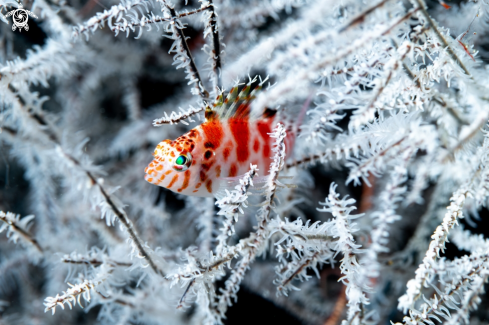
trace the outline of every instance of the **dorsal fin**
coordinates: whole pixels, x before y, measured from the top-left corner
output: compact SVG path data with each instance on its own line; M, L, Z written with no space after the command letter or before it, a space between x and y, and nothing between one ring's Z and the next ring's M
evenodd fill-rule
M219 118L219 113L218 115L217 111L210 109L212 108L208 105L206 105L205 112L205 117L206 121L211 121L215 120Z
M212 109L210 106L206 107L206 112L205 114L206 120L211 120L215 118L228 119L242 119L250 117L251 103L256 96L257 92L261 90L268 77L262 81L260 77L260 82L252 91L251 88L253 83L257 81L258 77L250 78L249 79L248 83L244 86L242 90L238 92L239 87L243 83L236 82L225 98L222 90L212 105Z

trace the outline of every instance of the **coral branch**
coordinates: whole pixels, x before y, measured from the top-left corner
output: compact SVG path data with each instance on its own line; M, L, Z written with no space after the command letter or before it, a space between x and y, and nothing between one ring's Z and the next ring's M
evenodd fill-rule
M362 39L355 41L352 45L341 50L336 54L332 56L327 56L324 58L319 60L308 69L294 76L294 82L285 82L279 83L265 94L258 97L253 106L253 109L258 112L263 110L270 102L274 102L285 95L287 92L291 92L296 87L298 87L298 82L304 82L314 76L327 67L333 66L356 51L378 38L384 37L390 33L400 24L408 19L420 9L416 8L408 11L406 14L399 18L382 31L373 35L369 35Z
M320 204L326 206L318 211L329 212L334 216L330 226L335 230L331 231L334 237L339 237L335 244L335 250L340 252L344 255L340 265L340 272L345 275L340 279L346 287L346 293L349 309L347 315L347 319L350 323L358 316L364 305L368 305L369 301L365 293L365 283L362 283L358 270L360 266L357 254L360 253L360 245L356 244L352 234L355 232L355 224L352 220L362 216L364 214L356 215L349 215L356 207L350 205L356 202L354 199L346 199L348 198L339 199L339 195L336 191L337 184L331 183L329 194L325 202Z
M353 18L344 26L339 29L338 32L339 33L343 32L352 27L363 22L368 15L377 9L383 6L386 2L391 1L389 0L384 0L380 1L376 4L370 7Z
M286 133L284 125L279 123L270 136L275 139L275 145L273 149L274 157L270 167L268 181L264 189L266 198L257 214L258 226L256 232L250 235L249 240L245 240L240 241L245 249L243 253L243 258L238 262L231 275L225 282L225 288L221 290L218 300L217 307L218 317L224 318L228 307L231 305L231 299L236 299L240 284L246 271L255 259L257 255L263 252L270 231L267 226L270 221L270 215L273 205L274 198L277 190L280 186L277 181L280 170L283 168L285 156L285 141ZM248 241L250 242L245 244Z
M18 238L21 237L26 241L32 244L42 254L43 250L36 239L27 231L28 224L35 216L27 216L21 219L20 220L20 215L16 215L10 212L5 213L2 211L0 211L0 219L4 224L0 226L0 233L7 229L7 237L11 238L12 241L17 242Z
M178 113L172 112L169 117L165 111L165 117L160 118L153 121L153 126L161 126L167 124L177 124L180 122L187 125L189 124L184 120L189 119L190 123L195 121L190 118L193 116L205 110L205 106L200 106L197 108L190 107L187 111L180 109L182 111Z
M250 171L245 174L240 180L238 185L236 185L235 189L230 192L226 190L226 196L216 202L216 204L220 210L217 214L224 216L223 226L221 229L221 233L217 238L219 243L216 249L218 253L222 252L227 243L228 238L235 232L234 225L238 220L239 213L243 213L242 207L246 207L248 196L248 190L250 186L253 186L253 178L258 170L256 165L250 165Z
M82 163L76 158L65 151L61 146L60 142L52 124L45 120L43 116L31 111L26 113L34 123L40 130L40 132L45 133L56 149L60 156L64 158L65 161L75 167L79 171L85 175L90 183L98 188L105 202L121 223L128 232L131 239L139 252L140 257L145 258L155 273L160 274L161 272L156 265L144 246L142 241L137 234L136 230L127 216L124 211L117 206L114 199L96 178L91 171L83 167ZM19 104L19 109L25 110L25 108Z
M115 261L110 260L106 261L95 258L91 258L84 256L76 256L75 258L71 256L67 255L60 260L64 263L70 264L91 265L95 266L99 266L105 263L107 263L111 265L125 267L130 267L133 265L132 263Z
M441 225L437 227L433 235L427 251L422 263L417 269L415 278L411 280L407 283L407 292L399 298L399 308L404 310L405 313L409 308L413 308L414 303L421 295L421 291L427 280L432 263L438 259L440 251L443 252L448 235L451 229L458 224L458 219L463 218L462 209L468 193L466 189L462 188L453 194L450 206L447 207L447 212Z
M75 285L69 283L67 284L71 287L61 295L58 294L54 297L47 297L44 303L45 307L45 312L51 310L54 316L55 311L58 306L64 309L64 304L68 305L70 309L77 304L82 308L81 301L82 296L86 302L90 302L90 291L94 289L98 285L102 283L102 281L95 282L86 280L83 283Z
M210 9L210 13L207 19L206 24L206 31L204 31L204 39L209 33L212 34L212 49L209 53L212 61L212 67L214 74L214 87L217 93L219 93L219 89L222 89L221 71L222 67L220 38L217 17L216 9L213 0L208 0L208 6ZM207 30L210 29L210 31Z
M429 25L435 33L440 42L441 42L448 53L457 64L462 68L466 75L473 79L473 77L464 64L451 47L449 43L445 38L442 33L437 26L437 25L432 19L426 9L426 5L424 0L415 0L418 5L418 8L421 9L421 12L427 21Z
M176 50L170 50L170 52L175 51L179 59L183 61L180 66L184 65L188 67L187 71L189 74L189 84L195 83L195 89L198 94L204 99L208 99L210 94L206 91L202 82L202 79L196 65L191 52L189 48L185 34L183 30L183 25L176 19L177 15L175 9L164 0L162 2L170 14L173 19L170 24L173 36L177 44L175 45L180 49ZM185 54L182 56L178 54Z

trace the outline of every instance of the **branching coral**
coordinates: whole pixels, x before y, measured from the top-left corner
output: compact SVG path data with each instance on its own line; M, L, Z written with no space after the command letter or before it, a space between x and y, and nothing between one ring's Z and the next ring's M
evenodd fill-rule
M87 324L236 324L231 308L243 319L262 303L257 296L270 300L278 307L270 315L285 310L304 324L383 324L388 322L410 324L475 324L487 318L485 286L489 276L487 209L489 190L489 104L487 15L489 7L486 1L460 1L449 5L441 1L278 0L223 0L177 1L161 0L53 1L35 0L21 5L38 16L29 20L29 31L13 31L7 12L21 8L18 2L0 0L0 231L7 234L0 237L0 323ZM257 143L246 131L227 137L249 151L263 155L239 167L248 172L216 179L216 198L183 196L144 181L144 168L151 160L151 152L165 139L173 140L202 123L237 118L248 121L273 121L268 128L257 129ZM241 306L239 296L254 293L256 306ZM215 172L230 161L224 153ZM46 313L67 306L73 311ZM194 177L205 179L207 169Z

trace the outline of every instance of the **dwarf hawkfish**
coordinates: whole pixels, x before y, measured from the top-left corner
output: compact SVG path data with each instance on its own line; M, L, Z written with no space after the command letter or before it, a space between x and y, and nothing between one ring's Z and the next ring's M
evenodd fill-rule
M205 122L174 140L164 140L158 144L153 154L154 158L145 170L145 178L148 182L168 189L174 192L190 196L209 197L215 196L225 186L231 188L239 182L239 177L250 170L250 164L257 165L262 180L268 173L273 156L272 148L275 140L269 136L276 124L276 111L267 109L259 116L253 117L250 113L250 105L256 94L262 87L263 82L250 92L251 85L254 80L250 80L238 95L238 86L233 86L225 99L223 94L218 95L211 107L207 106L205 114ZM291 151L297 129L289 122L285 143L287 154Z

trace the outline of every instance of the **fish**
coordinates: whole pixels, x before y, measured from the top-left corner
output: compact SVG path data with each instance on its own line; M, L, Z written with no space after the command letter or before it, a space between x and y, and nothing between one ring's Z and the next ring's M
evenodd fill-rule
M214 197L226 184L238 183L240 175L244 174L250 170L250 164L257 166L261 176L267 176L273 157L274 138L269 137L277 123L277 115L275 110L267 109L260 116L254 117L250 114L252 100L261 89L262 81L250 94L252 79L238 94L238 85L233 86L225 99L223 93L219 94L212 105L207 105L205 113L205 122L196 127L174 140L164 140L157 145L153 154L154 158L145 169L145 180L152 184L163 187L180 194L201 197ZM297 130L288 126L285 140L286 156L291 152Z

